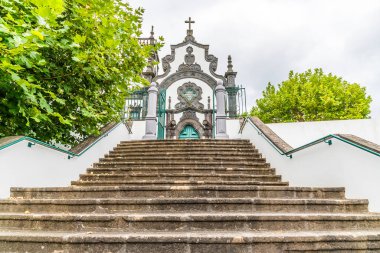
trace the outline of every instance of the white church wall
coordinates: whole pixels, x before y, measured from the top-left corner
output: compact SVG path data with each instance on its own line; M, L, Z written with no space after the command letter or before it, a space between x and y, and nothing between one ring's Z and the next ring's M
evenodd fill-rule
M226 122L226 127L227 133L230 139L240 139L241 137L240 133L239 135L240 124L240 120L238 119L227 119Z
M380 144L380 119L375 120L373 119L361 119L359 120L338 120L330 121L308 122L283 123L267 124L272 130L278 134L281 138L292 146L297 147L309 142L330 134L352 134L373 142Z
M140 139L144 135L145 127L145 121L135 121L132 130L133 134L129 134L125 126L121 124L112 131L93 146L81 156L68 159L68 155L52 149L36 144L30 148L27 146L28 141L22 141L0 151L0 170L1 174L0 181L0 198L9 197L9 188L14 186L23 187L69 186L71 180L77 180L80 173L82 173L93 164L115 147L121 141L136 139Z
M380 186L379 182L380 174L379 157L337 140L333 139L333 143L331 146L327 144L323 143L317 145L298 152L294 154L292 159L279 154L256 130L251 124L247 123L242 133L241 138L250 140L259 150L271 165L282 176L284 181L289 181L291 186L331 187L345 187L347 198L351 198L368 199L370 211L380 212L380 198L377 196L380 191ZM282 135L277 132L282 139L290 139L286 135ZM288 131L292 134L294 130L289 127ZM302 144L307 144L306 138ZM299 132L300 137L303 132Z
M132 132L133 133L129 135L129 139L132 140L141 140L142 138L145 134L146 121L144 120L136 120L138 121L133 121Z

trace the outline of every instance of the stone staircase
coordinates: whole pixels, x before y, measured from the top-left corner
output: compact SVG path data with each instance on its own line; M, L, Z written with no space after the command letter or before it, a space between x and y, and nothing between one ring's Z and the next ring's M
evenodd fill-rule
M345 199L344 188L323 188L291 187L278 176L254 146L245 140L200 140L168 141L136 141L122 142L69 187L51 188L11 188L11 198L0 201L0 252L57 253L79 252L98 253L168 253L173 252L196 253L299 252L380 252L380 215L368 212L368 202L364 200Z

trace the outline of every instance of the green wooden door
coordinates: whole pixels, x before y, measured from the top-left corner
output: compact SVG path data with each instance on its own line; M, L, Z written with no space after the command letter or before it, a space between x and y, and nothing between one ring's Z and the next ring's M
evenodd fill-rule
M186 125L179 135L179 139L199 139L199 134L194 127L190 125Z

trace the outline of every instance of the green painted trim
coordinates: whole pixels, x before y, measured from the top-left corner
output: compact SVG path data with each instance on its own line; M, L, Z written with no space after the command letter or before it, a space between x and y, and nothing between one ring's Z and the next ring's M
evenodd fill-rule
M212 116L212 139L215 139L216 132L216 128L215 124L216 122L216 118L214 117L216 117L215 113L216 115L215 102L215 88L213 88L212 103L213 103L212 106L212 111L213 109Z
M297 152L313 146L323 142L324 143L328 143L326 144L332 145L332 139L335 139L343 142L355 147L372 154L380 157L380 153L370 149L367 147L353 142L336 135L332 134L326 136L301 146L293 149L286 152L284 152L277 147L270 139L266 137L264 133L252 122L250 118L247 118L246 121L247 121L257 130L258 134L264 138L280 155L284 155L290 158L293 158L293 154Z
M368 152L372 154L380 157L380 153L370 149L365 146L353 142L343 138L339 136L333 135L329 135L332 137L346 143L351 145L364 151Z
M28 137L20 137L19 139L12 141L4 145L0 146L0 150L7 148L13 145L18 143L19 142L20 142L26 139Z
M166 130L166 89L160 89L158 95L158 101L157 120L157 139L160 140L165 140Z
M0 146L0 150L10 147L22 141L29 141L28 143L28 147L32 148L31 147L36 144L47 147L48 148L64 153L68 155L68 159L75 157L79 157L82 155L91 148L102 139L119 126L123 122L120 122L103 134L92 143L79 153L75 153L67 150L62 149L53 145L33 138L26 136L20 138L4 145Z

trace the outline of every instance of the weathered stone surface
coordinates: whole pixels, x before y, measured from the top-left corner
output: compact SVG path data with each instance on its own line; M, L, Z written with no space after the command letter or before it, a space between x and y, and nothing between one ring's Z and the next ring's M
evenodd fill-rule
M22 231L10 231L0 232L0 242L5 242L0 245L0 252L23 252L38 253L56 252L72 253L76 252L97 253L122 252L147 253L155 252L160 253L174 252L195 253L208 253L212 252L225 253L258 253L305 252L380 252L380 233L376 231L342 231L284 232L277 233L273 232L215 232L207 230L202 232L158 232L106 233L95 233L80 232L76 233L60 232L37 232L33 233Z
M159 197L207 197L236 198L246 197L251 198L259 197L266 198L286 198L291 199L295 198L332 199L343 199L345 195L344 188L321 188L266 186L223 186L217 185L185 186L181 187L160 185L161 186L99 186L77 187L36 188L11 188L11 198L23 198L27 199L34 198L72 199L83 198L117 198L140 197L150 198Z
M329 213L336 212L343 213L366 212L368 207L368 201L364 200L326 199L282 199L260 198L193 198L165 198L157 197L155 198L128 198L96 199L12 199L0 201L0 212L28 212L32 213L37 212L47 213L56 212L70 212L74 213L93 212L101 212L138 211L144 212L153 211L181 212L200 211L216 211L220 212L227 211L241 212L239 211L260 212L316 212Z
M380 214L368 213L368 200L345 199L344 188L291 187L280 178L256 149L246 140L175 140L165 141L145 140L141 141L122 142L114 149L68 187L34 188L11 188L11 198L0 201L0 252L29 253L111 253L161 253L182 252L186 253L319 252L380 252Z

